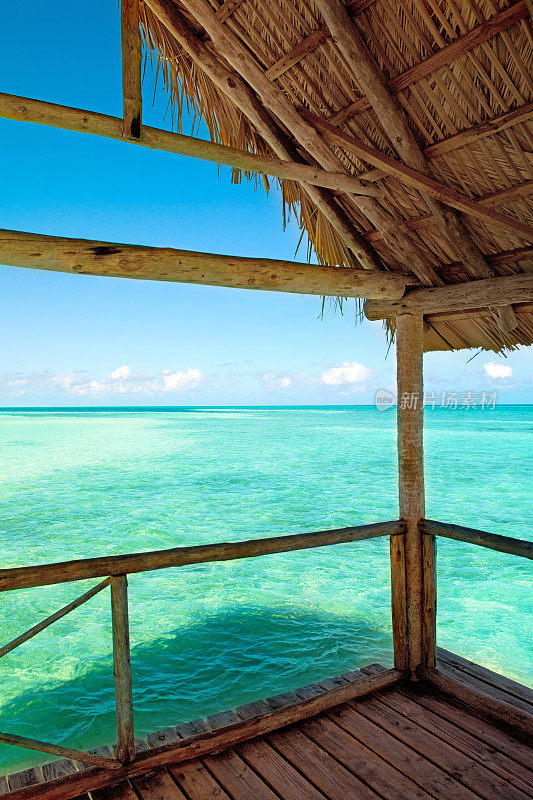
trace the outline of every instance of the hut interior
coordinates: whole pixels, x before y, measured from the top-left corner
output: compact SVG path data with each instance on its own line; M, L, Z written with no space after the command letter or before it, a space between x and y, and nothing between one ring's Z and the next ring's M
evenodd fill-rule
M0 742L51 753L60 760L0 778L0 795L16 800L209 798L333 798L509 798L533 797L533 764L526 740L533 732L533 693L522 685L436 647L436 537L446 537L532 559L531 542L425 518L423 455L423 351L477 348L502 353L533 342L533 125L533 9L529 0L197 0L122 0L123 116L119 118L38 99L0 94L1 117L58 127L231 166L234 180L278 181L286 213L296 217L317 264L235 257L0 230L1 264L106 276L206 284L357 299L359 313L384 323L386 335L397 344L399 519L329 531L0 570L0 590L8 591L99 577L96 587L1 648L1 657L110 586L118 743L86 752L2 732ZM376 665L289 692L141 738L135 737L129 647L127 574L358 541L378 536L390 538L392 617L395 665L390 671ZM170 98L176 133L142 125L142 58L155 59ZM187 105L207 124L210 142L182 133L182 113Z

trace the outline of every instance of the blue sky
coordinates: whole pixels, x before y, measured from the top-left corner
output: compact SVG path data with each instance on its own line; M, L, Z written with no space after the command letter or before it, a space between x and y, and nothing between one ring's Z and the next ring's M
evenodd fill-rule
M329 306L321 319L321 298L193 286L66 275L0 266L2 309L0 328L4 344L0 357L0 405L256 404L370 403L377 389L393 385L394 352L388 353L381 323L355 323L355 303L348 303L342 315ZM253 190L253 184L231 185L228 170L207 163L80 134L0 119L1 227L19 230L241 255L294 259L299 233L294 224L282 231L280 196ZM3 91L121 116L121 90L119 14L117 0L97 0L83 5L57 0L5 5L0 54ZM498 391L500 402L533 402L531 350L522 349L505 359L483 352L470 361L474 351L426 355L425 383L429 391ZM153 74L148 66L144 83L144 122L169 128L164 91L153 92ZM305 246L296 257L305 261Z

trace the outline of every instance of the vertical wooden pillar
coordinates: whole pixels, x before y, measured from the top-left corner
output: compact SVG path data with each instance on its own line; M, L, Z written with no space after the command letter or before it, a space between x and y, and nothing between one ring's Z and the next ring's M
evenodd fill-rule
M397 416L400 516L406 523L407 529L402 543L391 541L391 555L393 598L393 623L396 666L403 669L410 669L413 676L418 665L434 666L435 653L435 567L434 544L431 540L424 542L418 524L425 512L423 452L423 318L421 314L402 314L397 317L396 327L397 379ZM404 574L402 577L402 560L404 564Z
M130 658L129 622L128 613L127 579L125 575L111 576L111 596L113 648L115 691L117 724L118 758L123 763L128 763L135 757L133 713L132 680Z
M121 0L121 23L122 57L123 109L123 137L140 139L142 119L142 101L141 78L142 49L139 22L139 0Z

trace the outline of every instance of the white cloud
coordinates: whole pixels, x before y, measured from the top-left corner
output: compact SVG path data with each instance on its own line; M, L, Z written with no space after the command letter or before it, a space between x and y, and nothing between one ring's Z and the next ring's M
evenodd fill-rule
M130 374L130 368L127 364L117 368L110 373L109 378L112 380L124 380L128 378Z
M363 383L371 377L373 371L363 365L356 362L344 362L340 365L334 366L322 373L320 380L325 386L346 386L356 384Z
M190 368L185 372L180 371L172 372L166 369L163 373L163 390L168 392L190 390L196 388L202 379L202 373L197 369L192 369Z
M269 391L274 391L278 389L288 389L292 384L291 377L285 374L271 372L261 375L261 381L265 389Z
M59 393L80 396L102 397L119 394L152 396L168 392L185 392L195 390L204 377L199 369L190 368L185 371L174 371L167 370L155 375L148 375L144 373L132 373L129 366L124 365L115 369L106 377L99 379L81 372L56 372L47 371L32 373L16 373L0 375L0 390L9 396L21 397L27 395L52 396Z
M484 365L484 370L486 375L491 378L496 379L504 379L509 378L513 376L513 370L511 366L495 363L497 362L489 362Z

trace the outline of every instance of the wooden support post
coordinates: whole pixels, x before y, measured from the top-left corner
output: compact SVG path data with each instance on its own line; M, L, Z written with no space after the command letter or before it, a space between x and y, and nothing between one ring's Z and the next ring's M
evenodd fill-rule
M130 656L129 623L128 614L127 581L127 575L111 576L111 597L114 671L117 723L118 758L122 764L131 762L135 755L133 712L132 683Z
M142 113L141 71L142 51L139 18L139 0L121 0L121 23L122 57L123 109L123 137L139 139L141 135Z
M405 595L402 599L402 581L399 573L401 559L393 560L393 612L395 652L398 663L407 658L406 666L414 677L416 668L422 664L427 666L435 664L435 564L434 537L424 537L419 529L419 522L424 516L423 421L423 318L421 314L403 314L397 317L396 327L397 375L398 404L397 408L400 517L405 521L407 526L404 539L405 581L404 587ZM405 603L405 621L400 612ZM423 538L427 538L427 544L423 545Z

